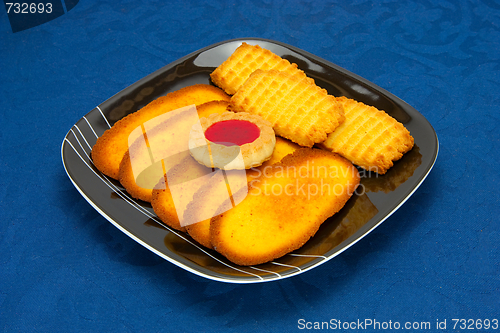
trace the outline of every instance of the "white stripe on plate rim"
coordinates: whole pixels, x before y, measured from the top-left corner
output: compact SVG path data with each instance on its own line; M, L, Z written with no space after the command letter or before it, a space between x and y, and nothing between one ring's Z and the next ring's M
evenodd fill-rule
M101 114L104 119L106 122L109 128L111 128L111 126L107 119L103 113L99 106L96 106L96 107Z
M300 271L301 271L303 270L299 267L292 265L285 264L273 261L269 262L276 265L288 267L295 268Z
M290 256L305 257L318 258L329 259L325 256L321 255L305 254L289 253L288 255Z

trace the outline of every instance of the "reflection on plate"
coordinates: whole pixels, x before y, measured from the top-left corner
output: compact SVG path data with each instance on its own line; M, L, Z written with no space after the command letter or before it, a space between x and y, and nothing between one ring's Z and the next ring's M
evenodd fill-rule
M397 97L368 81L329 62L290 45L263 39L236 39L212 45L184 57L158 70L130 86L104 102L88 113L70 129L63 141L61 151L63 164L71 181L84 198L103 216L130 237L153 252L178 266L198 275L214 280L237 283L265 282L293 276L318 266L339 254L365 236L386 219L408 199L425 179L437 159L438 143L436 134L429 122L417 111ZM244 267L234 265L216 252L203 248L185 234L168 228L157 218L149 204L132 198L117 181L107 178L94 167L90 158L91 148L102 133L124 116L141 108L158 97L187 86L199 83L210 83L209 74L228 57L242 42L257 44L295 63L329 93L336 96L343 95L384 110L407 127L415 140L415 147L382 176L359 169L363 180L357 192L339 213L325 221L315 236L301 248L272 262L256 266Z

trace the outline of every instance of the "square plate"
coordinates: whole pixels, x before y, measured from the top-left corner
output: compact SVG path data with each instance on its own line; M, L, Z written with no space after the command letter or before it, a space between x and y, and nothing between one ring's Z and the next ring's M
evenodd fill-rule
M213 280L236 283L267 282L300 274L328 261L354 244L373 230L399 208L416 190L430 172L437 157L439 144L436 133L428 121L416 110L396 96L368 81L330 62L290 45L265 39L246 38L226 41L209 46L188 55L158 70L111 97L84 116L71 128L62 142L61 153L64 166L68 176L81 195L103 216L123 232L148 249L172 263L193 273ZM105 176L95 168L90 157L91 149L100 135L118 120L161 96L187 86L200 83L211 84L209 74L233 53L242 42L259 45L296 64L333 96L346 96L385 111L402 123L411 133L415 140L415 146L383 176L360 169L361 184L356 193L339 213L325 221L316 234L301 248L269 263L247 267L238 266L228 261L222 256L199 245L187 235L165 226L157 217L149 204L132 198L118 182Z

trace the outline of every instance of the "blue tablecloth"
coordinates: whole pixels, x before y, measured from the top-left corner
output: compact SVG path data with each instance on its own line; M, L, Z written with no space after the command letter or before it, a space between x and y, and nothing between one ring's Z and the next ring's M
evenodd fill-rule
M406 326L430 331L442 328L459 330L467 319L467 326L500 331L500 217L499 135L500 127L500 5L494 1L271 1L169 1L112 1L82 0L63 15L47 23L13 33L5 10L0 9L0 213L0 332L140 331L155 332L269 331L276 332L307 331L316 328L376 331ZM331 261L301 275L274 282L242 285L211 281L188 272L155 255L119 231L87 203L70 182L61 163L61 143L68 130L82 116L119 91L161 67L207 45L237 37L260 37L288 43L344 67L395 94L420 111L431 123L440 139L440 153L433 170L413 196L395 213L361 241Z

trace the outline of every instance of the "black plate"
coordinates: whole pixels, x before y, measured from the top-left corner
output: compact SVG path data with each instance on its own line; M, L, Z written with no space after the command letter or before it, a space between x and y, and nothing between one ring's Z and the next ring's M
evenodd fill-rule
M186 56L158 70L135 83L104 102L87 114L74 125L63 140L61 151L64 166L69 177L79 192L98 212L131 238L163 258L195 274L214 280L237 283L265 282L289 277L306 271L326 262L339 254L365 236L397 210L416 190L432 169L438 154L438 142L436 134L429 122L417 111L402 100L376 85L325 60L292 46L269 40L250 38L230 40L212 45ZM137 110L159 97L183 87L199 83L210 83L209 74L228 57L243 42L259 45L295 63L333 96L343 95L384 110L407 127L415 140L415 147L400 160L383 176L361 170L362 182L357 192L340 212L325 222L314 237L301 248L272 262L256 266L243 267L232 264L215 252L201 247L187 235L166 227L155 215L149 204L132 199L118 182L107 178L94 167L90 158L90 152L98 137L118 120L129 113Z

